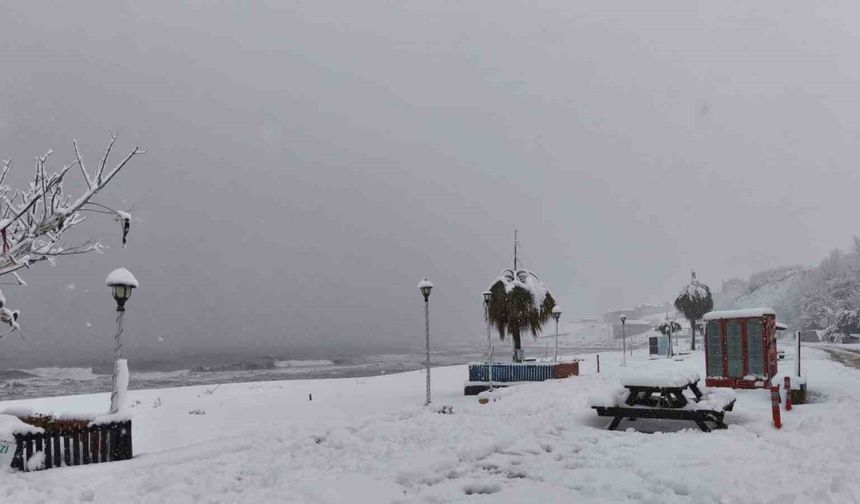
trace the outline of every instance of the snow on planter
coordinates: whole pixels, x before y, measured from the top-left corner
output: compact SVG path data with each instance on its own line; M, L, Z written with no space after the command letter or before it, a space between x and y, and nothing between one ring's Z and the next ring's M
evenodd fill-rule
M525 383L539 382L547 380L568 378L579 374L579 360L567 362L533 362L515 363L493 362L492 367L492 381L494 386L502 387ZM485 362L474 362L469 364L469 381L465 383L464 395L474 395L489 389L490 377L490 365Z
M11 466L15 454L17 443L16 445L15 434L38 434L43 432L43 429L30 425L25 423L15 416L8 414L0 414L0 471Z

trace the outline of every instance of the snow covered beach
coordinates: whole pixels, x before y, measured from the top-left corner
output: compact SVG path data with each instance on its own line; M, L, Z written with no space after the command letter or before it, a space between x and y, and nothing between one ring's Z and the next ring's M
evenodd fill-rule
M597 417L588 406L589 394L618 385L623 373L617 352L601 354L601 374L595 373L593 356L583 363L581 376L498 391L498 400L485 405L462 395L465 365L433 369L433 406L423 408L423 373L413 372L374 377L230 384L128 392L134 415L135 460L30 473L2 473L3 497L14 502L294 502L298 503L475 502L563 502L746 503L857 502L860 491L855 475L860 463L860 372L829 360L824 352L808 348L803 356L814 402L783 413L783 430L776 431L771 424L769 394L761 390L739 391L735 411L725 416L729 429L706 434L685 423L658 423L640 420L634 426L642 432L623 431L633 425L625 421L617 433L604 430L608 420ZM108 394L1 402L0 407L28 407L38 411L79 412L107 409ZM648 360L641 350L629 361L628 371L675 369L701 373L702 353L681 357L682 361ZM436 412L443 405L453 405L454 413L447 416ZM784 371L791 366L790 360L781 362Z

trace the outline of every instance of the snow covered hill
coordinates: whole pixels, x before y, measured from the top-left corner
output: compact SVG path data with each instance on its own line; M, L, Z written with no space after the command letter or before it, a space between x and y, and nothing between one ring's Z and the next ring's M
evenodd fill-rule
M606 431L607 420L596 416L586 403L592 393L617 385L622 374L617 353L603 353L602 373L596 375L592 359L584 361L581 376L498 391L498 400L485 405L462 395L464 365L433 369L433 406L424 408L424 373L413 372L368 378L247 383L129 392L134 409L134 460L29 473L1 473L3 498L9 502L36 503L96 502L101 503L412 503L485 502L500 503L745 503L858 502L860 491L856 473L860 460L860 372L827 360L819 350L807 349L804 356L814 402L783 413L783 430L773 429L768 392L739 390L736 408L725 417L730 429L705 434L684 423L644 421L621 424L641 431ZM108 408L107 393L1 403L0 407L21 406L58 411L88 411ZM642 351L629 361L631 371L674 370L704 374L701 352L676 360L648 360ZM453 414L436 413L442 405L453 405Z

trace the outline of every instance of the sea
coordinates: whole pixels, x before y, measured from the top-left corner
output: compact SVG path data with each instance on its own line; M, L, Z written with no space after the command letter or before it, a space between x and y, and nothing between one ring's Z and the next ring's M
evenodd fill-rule
M146 389L242 382L303 379L343 378L379 375L421 369L425 364L425 355L422 348L406 351L347 355L333 358L296 358L290 355L239 356L232 353L138 359L128 358L130 377L129 389ZM111 386L112 362L104 361L91 366L0 368L0 401L5 400L110 392ZM431 351L432 366L441 366L461 364L481 358L483 352L474 348L456 347Z
M259 353L235 350L220 352L177 352L166 355L126 355L130 373L129 390L150 389L243 382L364 377L422 369L425 365L425 352L422 346L393 348L342 347L338 349L313 349L269 350ZM0 355L0 401L108 392L111 390L112 360L106 357L95 361L80 360L68 365L20 365L10 356ZM466 344L441 345L431 350L431 365L435 367L462 364L486 359L486 345L476 340ZM621 348L621 340L606 339L602 333L595 337L578 336L564 341L559 348L561 354L582 356ZM523 344L527 357L546 358L552 355L552 339L542 338ZM502 343L496 347L496 358L501 361L509 360L510 344ZM647 340L628 338L628 348L646 348Z

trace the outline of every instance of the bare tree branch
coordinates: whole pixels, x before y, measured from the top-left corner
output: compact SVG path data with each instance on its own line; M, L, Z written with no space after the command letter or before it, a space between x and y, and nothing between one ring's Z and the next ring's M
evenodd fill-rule
M77 164L80 166L83 176L86 182L88 187L92 187L92 182L90 178L87 173L86 169L81 157L76 140L73 140L74 150L75 148L76 160Z

